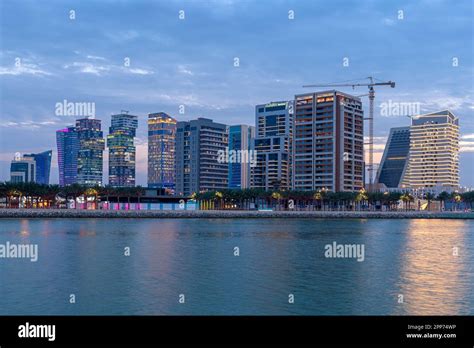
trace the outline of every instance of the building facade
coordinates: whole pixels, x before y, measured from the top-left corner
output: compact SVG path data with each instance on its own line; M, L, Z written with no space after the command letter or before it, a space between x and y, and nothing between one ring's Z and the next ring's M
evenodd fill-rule
M36 163L34 157L23 157L16 155L14 159L11 163L10 172L10 182L15 183L22 183L35 182L36 172Z
M136 171L136 148L134 144L134 139L138 125L138 117L124 113L112 115L111 120L111 125L107 139L107 145L109 149L109 185L116 187L134 187L136 181L135 177Z
M56 137L58 158L59 180L60 186L66 186L77 183L78 161L79 142L78 135L74 126L69 126L69 127L56 131Z
M345 191L358 191L364 187L364 179L363 117L362 104L360 99L351 95L334 90L320 92L295 95L295 102L293 160L293 186L295 190L327 190L336 192Z
M224 162L218 160L220 151L225 151L228 147L228 140L227 125L214 122L210 119L204 118L199 118L196 120L186 121L177 123L176 141L176 194L188 196L195 193L211 190L227 189L228 185L228 163Z
M251 168L254 164L253 160L254 152L253 148L255 136L255 127L246 125L234 125L229 127L229 153L231 157L229 161L228 187L232 189L245 189L250 187L250 172Z
M388 188L398 188L400 185L405 173L407 165L410 146L410 127L397 127L395 128L391 128L380 164L377 173L375 183L378 185L382 185Z
M402 183L402 188L440 191L443 190L453 190L459 188L459 119L447 110L412 117L412 121L410 129L410 146L408 163Z
M44 184L49 185L52 154L52 150L51 150L36 154L26 154L22 156L25 158L32 158L35 160L36 166L35 182L40 184Z
M90 118L76 119L76 128L79 144L77 163L77 182L82 185L91 186L97 185L101 186L103 181L103 152L105 148L105 142L101 128L101 120Z
M153 113L148 115L148 187L164 189L170 193L174 193L176 182L175 172L176 172L175 146L177 121L166 113L161 112L159 113Z
M293 112L293 101L280 101L256 106L256 132L254 144L254 149L257 154L257 163L255 167L251 169L251 187L267 190L277 189L284 190L291 189L292 161Z

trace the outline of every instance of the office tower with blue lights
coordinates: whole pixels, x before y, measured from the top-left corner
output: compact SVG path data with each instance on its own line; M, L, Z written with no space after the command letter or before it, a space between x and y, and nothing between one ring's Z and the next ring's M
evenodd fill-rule
M56 131L56 136L58 159L59 181L59 186L66 186L77 183L78 161L79 140L78 135L74 126L70 126Z

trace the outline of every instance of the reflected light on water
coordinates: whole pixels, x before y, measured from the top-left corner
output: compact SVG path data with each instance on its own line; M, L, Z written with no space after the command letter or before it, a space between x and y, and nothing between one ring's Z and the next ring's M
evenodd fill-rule
M468 247L467 236L469 227L465 220L440 220L436 223L432 220L411 220L407 232L406 247L405 251L401 256L401 266L399 282L399 289L404 298L404 304L399 306L396 314L423 315L445 315L464 314L462 310L465 306L463 302L469 292L468 277L469 271L466 266L470 262L462 259L468 257L467 252L463 252L463 248ZM453 255L455 247L459 248L459 255Z

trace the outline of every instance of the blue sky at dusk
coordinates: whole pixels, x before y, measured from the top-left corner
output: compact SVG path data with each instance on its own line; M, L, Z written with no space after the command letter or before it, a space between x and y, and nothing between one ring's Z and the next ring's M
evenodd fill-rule
M148 113L163 111L180 120L207 117L226 124L255 124L255 104L291 99L297 94L312 91L301 87L306 84L349 81L373 76L381 80L394 80L397 88L380 87L376 90L375 125L377 160L381 155L390 127L410 125L407 116L380 116L380 104L388 101L420 103L422 113L449 108L461 121L461 185L474 186L473 166L474 160L473 0L447 1L438 0L410 1L252 1L248 0L192 1L49 1L2 0L0 4L1 18L0 65L0 180L8 180L10 162L15 152L28 153L53 149L52 183L58 183L55 131L73 123L77 117L55 115L55 104L62 101L95 103L97 119L101 119L104 135L108 134L110 115L125 110L140 117L137 141L137 184L146 185L146 118ZM339 89L357 95L367 94L367 87ZM179 114L179 105L185 105L185 114ZM104 179L107 184L107 164L104 164ZM234 58L239 58L240 66L234 67ZM75 19L70 19L70 10L75 11ZM367 111L368 97L362 97ZM293 11L295 19L289 19L289 11ZM180 11L184 11L184 19L179 19ZM128 57L130 66L123 65ZM344 57L350 64L343 66ZM454 57L459 64L453 66Z

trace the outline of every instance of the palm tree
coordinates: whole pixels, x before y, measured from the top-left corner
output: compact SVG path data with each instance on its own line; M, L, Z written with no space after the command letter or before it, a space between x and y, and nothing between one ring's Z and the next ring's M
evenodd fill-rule
M414 201L414 198L410 193L406 192L400 197L403 202L405 203L405 207L406 211L410 210L410 203Z
M368 200L368 196L367 193L363 187L358 193L356 197L356 202L358 202L359 208L360 211L360 207L361 203Z
M449 196L450 196L448 192L444 191L440 193L437 198L441 202L440 207L440 211L444 210L445 208L445 203L447 199L448 201Z
M431 203L435 198L435 195L433 193L429 192L428 191L425 195L425 199L426 199L428 204L427 207L428 211L430 211Z

